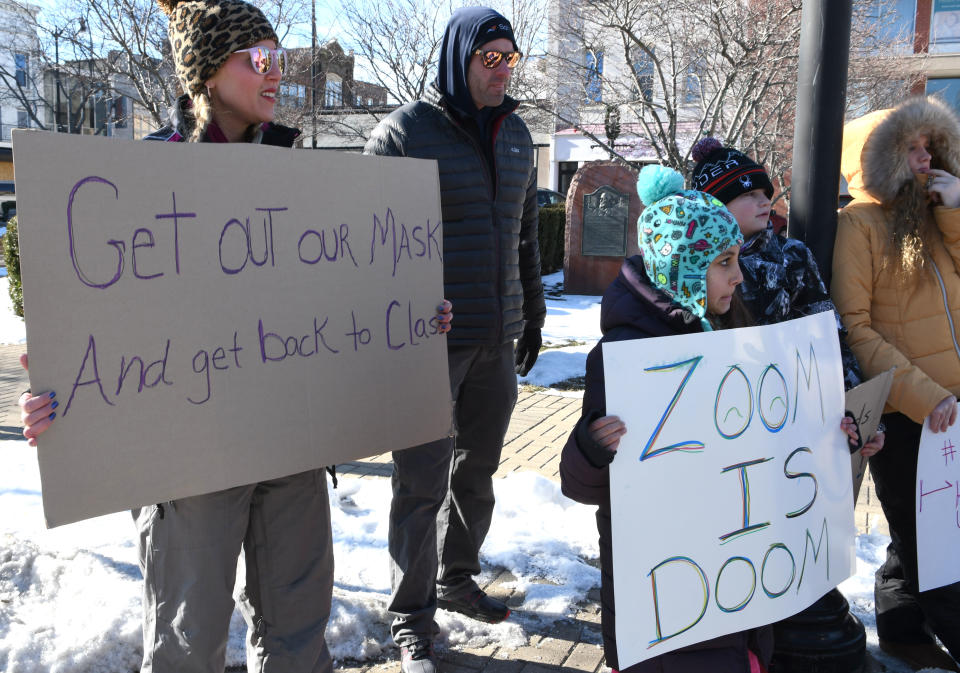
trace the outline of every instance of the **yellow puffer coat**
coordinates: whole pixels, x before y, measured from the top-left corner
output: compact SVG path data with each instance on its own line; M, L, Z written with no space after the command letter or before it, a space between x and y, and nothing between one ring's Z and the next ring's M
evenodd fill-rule
M932 249L932 264L906 282L896 277L883 258L890 253L889 228L890 211L881 204L890 204L904 181L915 179L906 162L906 146L912 137L921 133L931 138L932 165L960 176L960 123L948 108L934 99L913 99L892 110L877 112L848 124L844 130L842 171L856 200L840 212L833 262L832 297L848 331L848 342L868 378L895 366L897 370L885 412L899 411L919 423L946 397L960 394L960 249L960 208L933 207L925 216L933 218L941 236Z

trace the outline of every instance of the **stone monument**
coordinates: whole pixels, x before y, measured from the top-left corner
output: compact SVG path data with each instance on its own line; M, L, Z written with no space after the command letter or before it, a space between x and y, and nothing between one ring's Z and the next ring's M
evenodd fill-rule
M636 190L637 171L614 161L599 161L586 164L577 171L568 190L566 205L566 222L564 265L564 288L566 293L575 294L600 295L617 276L624 257L637 254L637 220L643 207Z

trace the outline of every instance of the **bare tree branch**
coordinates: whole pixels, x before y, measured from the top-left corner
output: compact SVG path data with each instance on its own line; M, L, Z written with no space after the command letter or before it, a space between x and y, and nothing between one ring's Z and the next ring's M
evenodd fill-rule
M711 134L756 156L780 182L790 169L796 100L796 76L800 34L801 0L673 0L668 11L656 0L583 0L575 4L565 1L552 3L551 38L543 70L556 73L553 98L548 91L529 94L543 110L551 107L559 128L574 128L623 160L655 158L684 172L692 168L690 149L698 138ZM912 36L890 34L889 21L890 0L855 0L847 109L862 113L905 95L917 80L917 60L908 58ZM620 110L621 127L647 149L625 154L623 134L617 145L601 140L603 113L612 105ZM587 85L601 79L602 101ZM602 72L596 72L600 53L603 57Z

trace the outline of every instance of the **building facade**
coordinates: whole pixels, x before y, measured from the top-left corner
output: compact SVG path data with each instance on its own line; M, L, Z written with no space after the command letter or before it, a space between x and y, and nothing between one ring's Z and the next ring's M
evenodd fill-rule
M914 53L925 56L925 80L918 87L918 91L939 95L960 113L960 0L899 0L897 19L905 29L914 33Z
M42 93L37 83L42 79L42 66L35 61L39 48L39 39L33 27L40 8L29 4L0 0L0 35L4 46L0 48L0 194L12 191L13 167L11 144L11 132L17 128L28 128L36 126L32 115L43 112Z
M311 67L315 55L311 47L300 47L287 49L289 66L280 86L278 102L278 120L303 130L303 147L313 147L315 137L317 147L353 148L356 144L362 147L362 125L358 126L354 117L372 109L383 109L387 104L387 91L383 87L354 79L355 57L353 51L345 51L335 39L316 49L315 67Z

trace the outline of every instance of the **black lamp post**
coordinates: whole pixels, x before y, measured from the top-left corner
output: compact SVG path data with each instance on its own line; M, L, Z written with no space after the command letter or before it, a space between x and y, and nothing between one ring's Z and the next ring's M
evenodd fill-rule
M55 77L55 96L56 100L55 107L55 127L57 132L62 132L61 117L61 88L59 62L59 39L63 32L64 28L59 28L51 32L55 41L55 67L54 71Z
M317 133L318 127L317 123L316 102L317 57L317 51L318 47L317 42L316 9L316 0L312 1L312 38L311 61L311 109L312 131L312 148L317 149Z
M790 236L804 241L816 259L823 279L829 285L837 220L837 204L852 8L852 0L807 0L803 3L789 226ZM863 626L849 611L849 604L839 591L834 589L805 610L774 625L776 649L771 667L772 673L852 673L863 669L866 640Z
M88 30L88 24L85 18L80 18L79 21L78 33L83 32L88 32L89 38L89 46L88 67L90 80L89 84L90 118L90 127L95 134L97 130L96 117L96 97L94 94L94 70L93 37L92 30Z
M829 288L832 265L832 255L837 223L838 192L849 53L852 0L808 0L803 2L798 74L798 83L791 188L789 227L789 236L802 240L813 253L825 283Z

